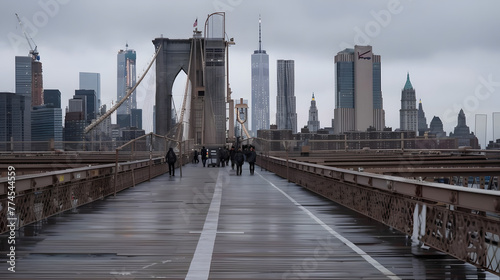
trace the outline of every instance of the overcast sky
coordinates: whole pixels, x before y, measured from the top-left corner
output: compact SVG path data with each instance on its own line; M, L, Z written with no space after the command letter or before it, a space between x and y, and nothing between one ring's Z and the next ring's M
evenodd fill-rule
M0 13L0 91L15 91L14 56L28 55L29 49L14 13L19 14L38 47L43 65L44 89L60 89L64 108L79 86L79 72L101 72L102 101L109 106L116 101L116 78L117 52L127 44L137 52L137 75L140 76L154 53L153 39L161 36L176 39L191 38L194 22L197 17L201 29L208 14L219 11L226 11L226 33L229 38L233 37L237 45L230 47L230 81L234 99L251 99L250 59L254 50L258 48L258 17L262 16L262 43L270 58L270 83L271 123L275 123L276 103L276 59L295 59L295 94L297 98L298 128L306 125L312 92L315 93L322 128L331 125L334 106L334 57L337 52L355 45L372 45L374 54L382 55L382 90L387 127L398 128L401 93L408 71L418 99L422 100L428 123L435 116L440 117L448 134L456 126L458 111L463 108L471 131L476 131L475 114L487 114L488 141L493 138L492 112L500 112L500 57L499 53L500 1L435 1L387 0L375 1L279 0L275 1L211 0L206 1L124 0L37 0L2 1ZM154 75L149 74L138 89L138 104L144 109L143 124L148 132L152 126L151 106L154 99ZM176 101L182 96L184 83L182 76L176 84ZM496 138L500 138L500 128L495 131Z

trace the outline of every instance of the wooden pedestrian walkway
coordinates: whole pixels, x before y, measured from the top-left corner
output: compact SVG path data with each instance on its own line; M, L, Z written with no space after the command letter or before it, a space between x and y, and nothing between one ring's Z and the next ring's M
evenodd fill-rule
M41 223L22 228L16 239L16 273L8 271L7 256L9 246L6 234L1 236L0 279L226 279L498 279L498 277L450 257L412 247L409 238L383 225L327 200L258 167L254 175L249 174L248 165L244 165L243 176L236 176L232 168L203 168L201 164L183 166L183 177L164 175L104 199L50 218Z

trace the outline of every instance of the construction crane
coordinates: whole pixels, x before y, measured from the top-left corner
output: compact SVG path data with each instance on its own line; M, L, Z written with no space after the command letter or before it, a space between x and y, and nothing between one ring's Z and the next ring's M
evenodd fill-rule
M18 14L17 13L15 14L22 29L24 35L30 47L30 52L29 52L33 59L39 61L40 59L39 53L37 50L37 46L34 41L32 37L27 34L23 23L22 22ZM34 44L34 49L33 47ZM33 46L32 44L33 42Z

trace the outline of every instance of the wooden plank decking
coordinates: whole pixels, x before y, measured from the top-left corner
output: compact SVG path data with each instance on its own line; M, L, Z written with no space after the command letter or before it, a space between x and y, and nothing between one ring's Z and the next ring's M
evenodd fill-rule
M0 236L0 279L153 279L158 278L177 279L498 279L498 277L447 256L431 254L412 248L409 239L385 226L355 213L257 167L254 176L250 175L245 164L242 176L238 176L229 168L202 168L200 164L183 167L183 178L164 175L110 197L48 219L42 223L22 228L16 239L16 273L8 272L7 255L7 234ZM425 255L416 257L415 252Z

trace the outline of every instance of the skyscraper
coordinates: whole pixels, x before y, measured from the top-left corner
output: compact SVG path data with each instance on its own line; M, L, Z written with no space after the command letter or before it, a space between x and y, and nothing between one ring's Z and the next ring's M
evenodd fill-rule
M269 106L270 102L269 97L269 57L265 50L262 50L261 37L261 20L259 17L259 49L254 51L251 57L252 69L251 76L252 74L252 106L251 110L252 116L252 131L253 135L257 135L257 130L264 129L269 129L270 121L270 110Z
M61 108L61 92L57 89L44 89L44 104L48 105L50 107L57 108Z
M84 130L86 125L84 114L82 111L77 111L73 112L69 111L65 115L65 123L63 131L63 137L65 142L64 147L65 150L82 150L83 146L82 142L85 138Z
M96 118L96 117L98 113L97 104L96 92L93 90L88 90L83 89L79 90L75 90L75 94L73 98L78 99L83 99L84 96L85 98L85 117L88 125L89 124Z
M453 132L450 132L450 137L453 138L457 138L458 140L458 146L470 146L474 148L479 148L478 141L477 137L472 133L466 123L466 117L464 112L462 108L458 115L457 126L455 127Z
M311 105L309 111L309 118L307 127L308 127L310 133L315 133L319 130L320 126L320 123L318 117L318 110L317 110L315 98L314 93L312 95Z
M64 147L65 150L80 150L84 148L81 142L85 139L84 129L87 124L86 115L86 102L87 96L83 95L77 96L75 95L73 99L68 99L68 108L67 108L64 120L63 138L65 142Z
M335 93L336 107L334 111L334 129L335 133L342 133L348 131L366 131L368 128L373 127L380 132L385 126L385 120L381 87L381 69L380 56L372 54L372 46L355 46L355 49L346 49L338 53L335 57L335 76L336 86Z
M25 95L30 97L30 106L36 106L44 104L43 95L43 86L42 67L42 63L39 61L34 59L30 56L15 56L15 67L16 93Z
M424 136L425 132L428 131L428 126L426 120L425 113L423 110L422 102L423 101L419 100L418 115L418 135L420 136Z
M139 129L140 131L142 128L142 109L132 109L131 112L131 127L134 127Z
M32 137L32 150L45 151L51 150L50 149L49 141L54 140L54 148L58 149L62 148L63 133L62 120L62 112L61 108L52 107L51 105L41 105L39 106L34 106L31 115L31 121L32 125L31 129Z
M3 99L6 103L10 100L17 103L22 106L20 116L23 122L15 124L14 127L22 127L20 136L13 132L11 134L7 133L10 142L11 135L15 141L31 141L31 110L33 102L32 94L35 90L33 85L33 67L34 61L31 56L15 56L15 76L16 96L9 94L5 94ZM29 144L25 145L21 144L21 146L9 147L18 150L29 150ZM17 94L23 96L22 100ZM5 105L4 109L10 105ZM9 126L8 122L4 125ZM19 121L17 120L13 121L14 123Z
M440 118L436 116L434 116L430 123L430 130L429 134L437 136L435 137L437 138L441 138L446 137L446 133L443 129L443 124Z
M294 60L277 60L277 111L276 115L277 129L282 130L290 129L293 133L297 133L297 124L296 101L294 93Z
M97 104L97 108L98 110L101 106L101 88L100 77L100 73L96 73L80 72L79 75L79 89L89 90L93 90L96 92Z
M62 149L63 131L61 100L61 92L56 89L48 90L50 89L44 89L44 105L36 106L32 107L31 118L32 150L48 151L52 148L58 149ZM50 146L48 142L52 140L54 141L54 146Z
M135 86L136 82L136 54L135 50L127 49L125 50L119 50L117 57L117 102L121 100L125 96L129 90ZM134 91L128 100L125 101L117 110L117 118L125 119L129 119L129 123L130 121L131 109L136 109L137 105L136 98L136 92ZM127 115L130 117L121 116L119 115ZM126 126L130 126L130 122L129 124ZM128 44L125 46L128 47Z
M30 150L31 130L30 98L25 95L7 92L0 92L0 151L17 151Z
M406 82L401 95L400 123L400 129L404 131L413 131L418 132L417 125L417 115L418 111L416 107L416 101L415 90L410 81L409 74L408 72Z

